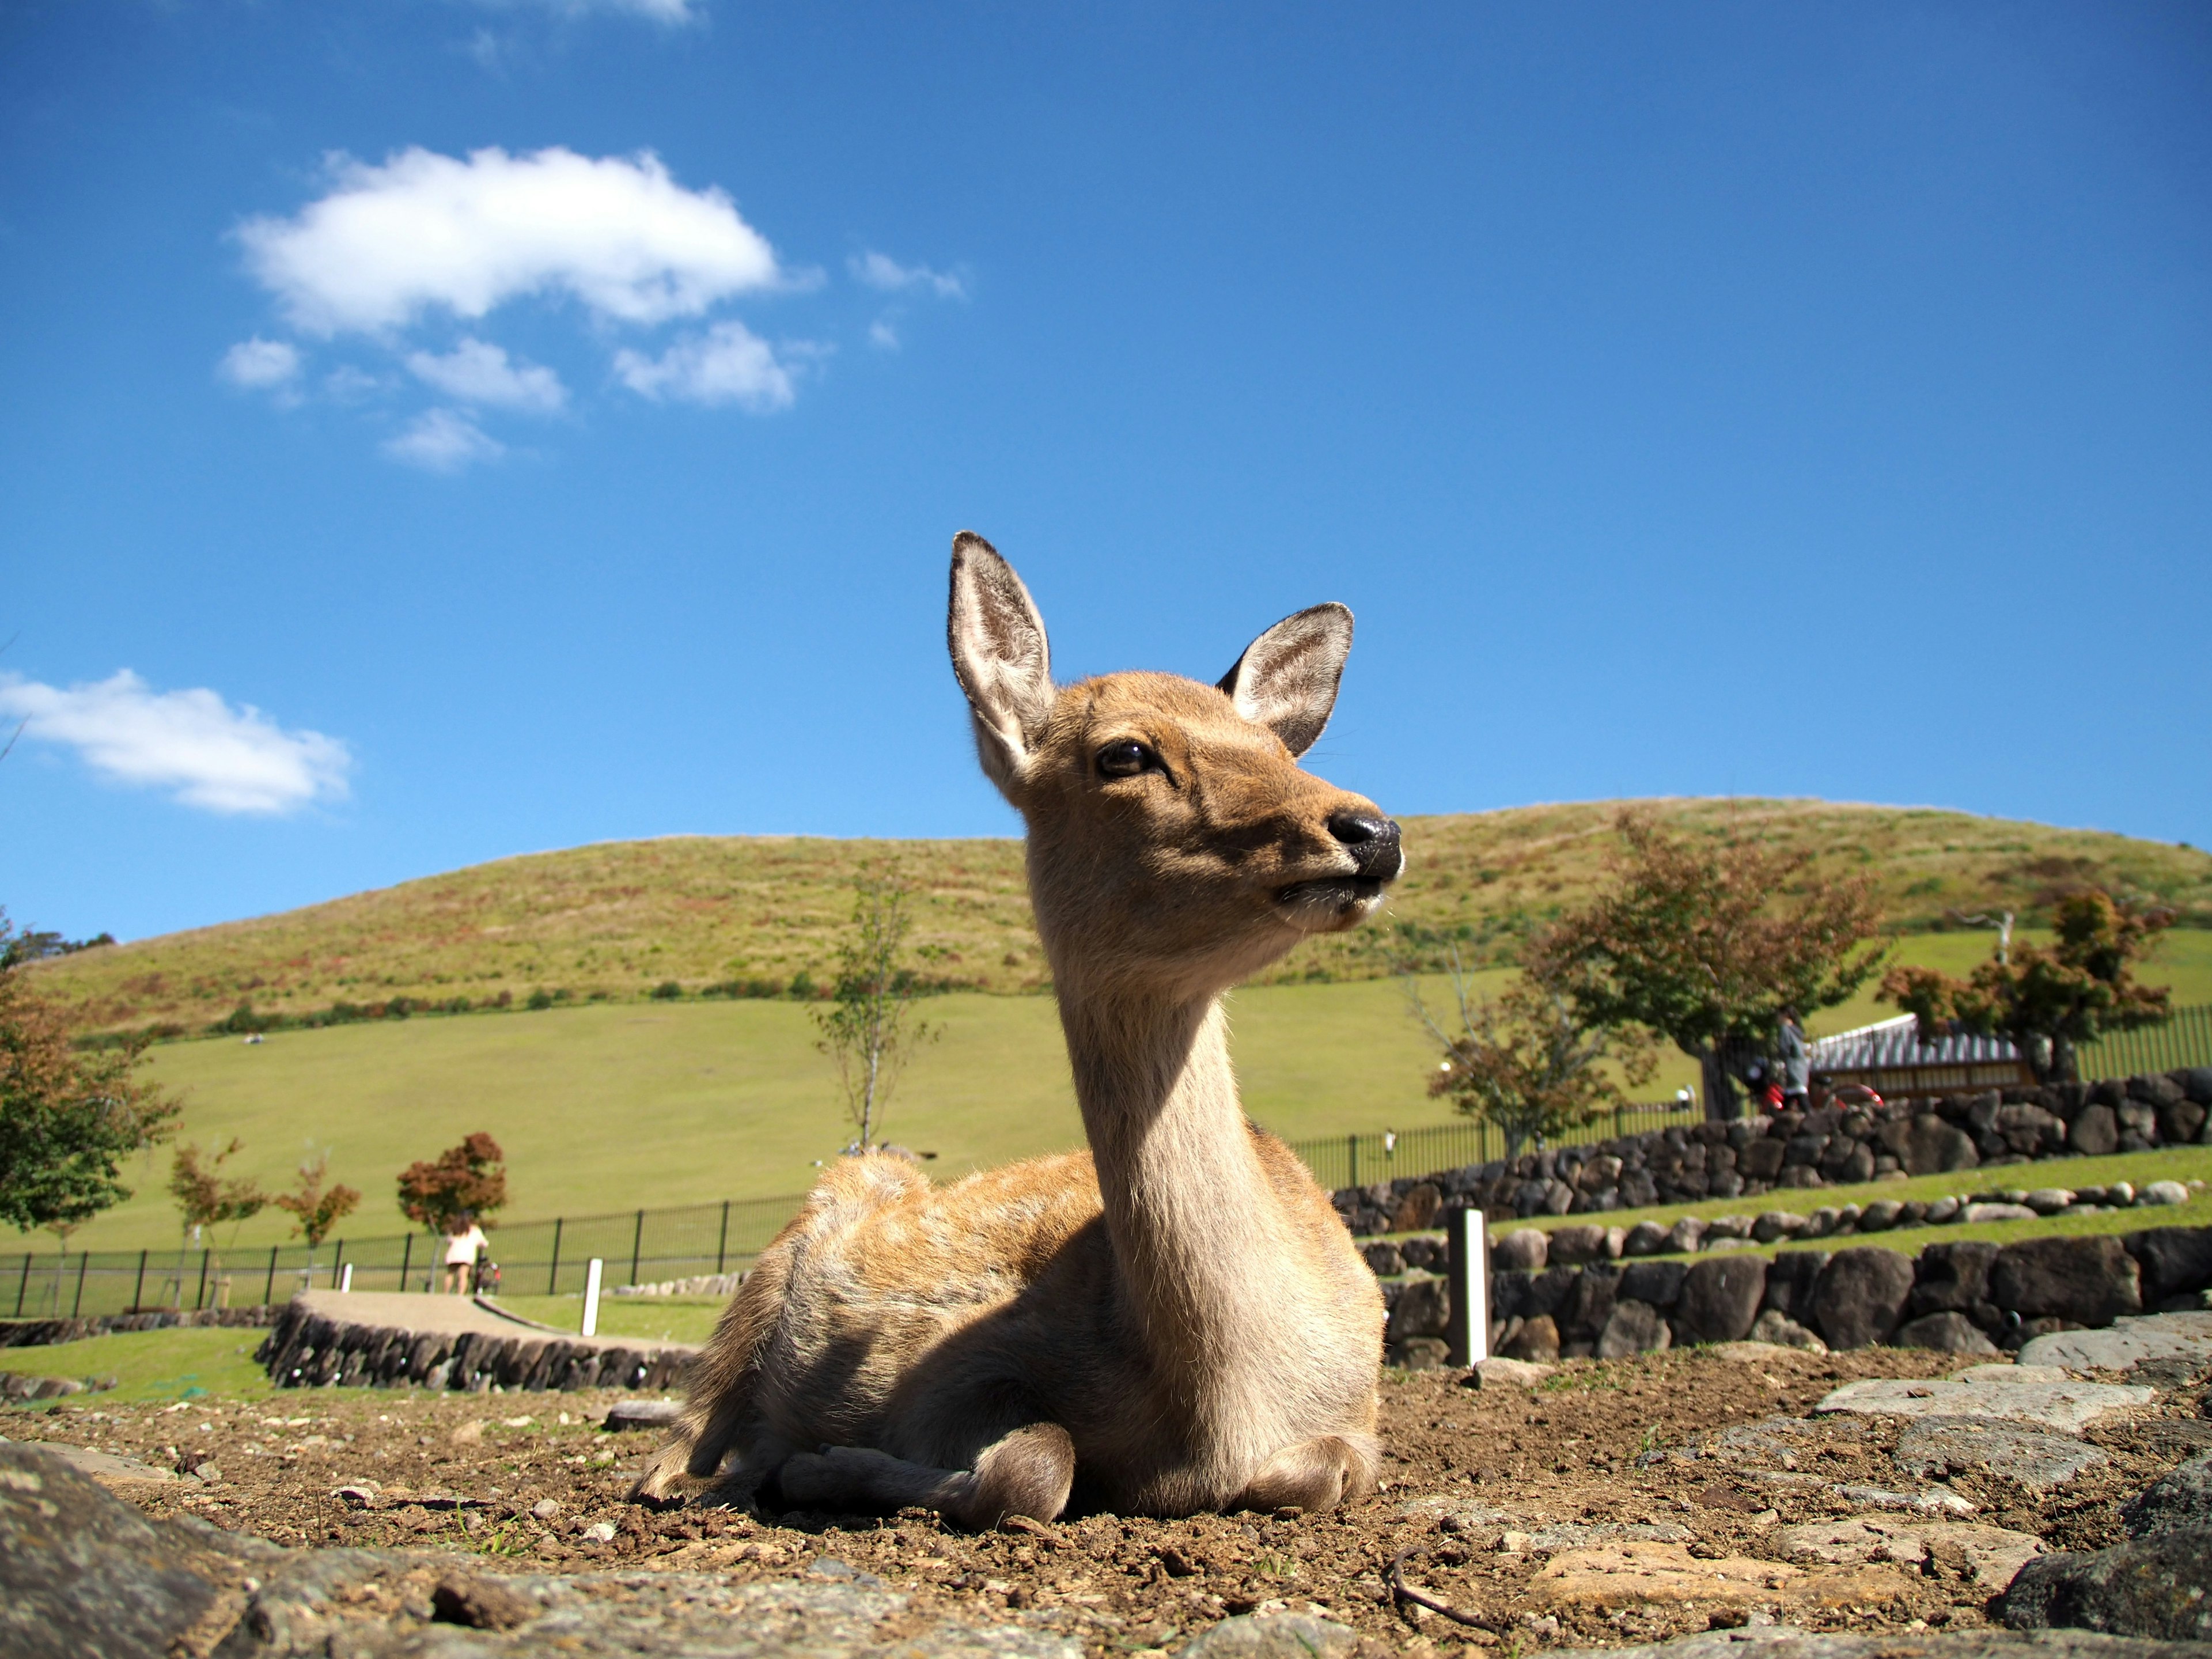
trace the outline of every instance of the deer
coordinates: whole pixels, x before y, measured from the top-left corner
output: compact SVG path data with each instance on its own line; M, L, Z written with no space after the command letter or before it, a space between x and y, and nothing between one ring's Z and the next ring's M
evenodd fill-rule
M1171 1516L1237 1510L1323 1511L1375 1490L1383 1310L1378 1287L1324 1192L1289 1147L1245 1117L1229 1054L1224 995L1307 938L1357 927L1403 870L1400 827L1369 800L1312 776L1297 764L1330 718L1352 635L1352 612L1332 603L1299 611L1259 635L1215 686L1168 673L1128 671L1054 686L1044 623L1018 574L982 537L963 531L953 543L947 640L983 771L1024 821L1027 882L1066 1043L1088 1151L1037 1158L935 1187L908 1159L867 1152L838 1160L757 1261L690 1369L674 1431L635 1486L636 1500L708 1504L878 1514L920 1505L975 1530L1078 1510Z

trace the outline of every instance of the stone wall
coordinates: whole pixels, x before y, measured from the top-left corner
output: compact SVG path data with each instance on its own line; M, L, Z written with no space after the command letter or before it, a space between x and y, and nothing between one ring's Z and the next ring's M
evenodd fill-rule
M2127 1314L2200 1308L2212 1283L2212 1228L2166 1227L2120 1235L2049 1237L2003 1244L1971 1240L1929 1243L1915 1256L1878 1246L1778 1252L1771 1261L1744 1251L1686 1261L1663 1259L1552 1266L1536 1273L1495 1265L1489 1277L1491 1353L1505 1358L1620 1358L1683 1344L1752 1340L1807 1347L1851 1348L1881 1344L1995 1355L2050 1331L2102 1327ZM1449 1303L1448 1280L1418 1273L1388 1289L1391 1358L1401 1364L1440 1364Z
M1589 1146L1548 1149L1519 1158L1339 1191L1333 1196L1339 1212L1355 1235L1421 1231L1448 1208L1478 1206L1492 1220L1609 1211L1831 1186L2203 1142L2212 1102L2212 1068L2202 1067L2126 1079L1897 1100L1868 1110L1837 1108L1671 1127Z
M252 1307L175 1311L167 1310L74 1318L0 1322L0 1347L51 1346L118 1332L138 1332L179 1328L264 1328L276 1323L277 1309L270 1305Z
M422 1333L334 1321L297 1302L287 1306L255 1356L279 1387L412 1385L432 1389L481 1391L496 1384L504 1389L664 1389L672 1384L694 1349L662 1344L635 1349L520 1334L511 1335L471 1331L456 1334Z

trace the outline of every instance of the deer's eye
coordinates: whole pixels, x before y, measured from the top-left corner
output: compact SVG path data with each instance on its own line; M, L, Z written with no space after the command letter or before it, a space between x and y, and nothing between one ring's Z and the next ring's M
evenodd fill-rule
M1158 767L1158 757L1143 744L1131 740L1109 744L1099 751L1096 763L1100 775L1109 778L1134 776L1149 769L1155 769Z

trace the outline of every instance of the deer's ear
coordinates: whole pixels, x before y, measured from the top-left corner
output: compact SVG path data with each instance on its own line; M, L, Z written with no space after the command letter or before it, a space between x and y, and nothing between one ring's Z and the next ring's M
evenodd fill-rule
M1046 629L1019 576L985 539L964 531L953 540L947 641L956 676L969 702L981 762L987 775L1011 800L1043 729L1054 700Z
M1352 636L1353 617L1346 606L1331 602L1303 611L1274 625L1255 639L1218 685L1245 719L1271 727L1294 757L1303 755L1320 736L1330 716Z

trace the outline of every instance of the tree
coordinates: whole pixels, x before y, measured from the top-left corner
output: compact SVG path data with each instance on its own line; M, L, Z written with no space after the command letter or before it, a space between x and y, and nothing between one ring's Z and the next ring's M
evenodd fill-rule
M418 1162L409 1166L398 1178L399 1207L407 1218L435 1233L449 1232L459 1216L466 1212L488 1229L494 1224L486 1218L506 1203L507 1195L501 1148L488 1133L478 1132L468 1134L461 1144L444 1151L434 1162Z
M1500 1130L1508 1159L1518 1157L1526 1141L1551 1139L1592 1121L1626 1100L1620 1084L1648 1082L1656 1061L1651 1041L1632 1031L1625 1035L1589 1027L1578 1019L1569 999L1555 988L1525 975L1496 1000L1473 998L1455 948L1451 954L1452 981L1460 1030L1455 1036L1431 1016L1410 975L1407 981L1412 1006L1443 1054L1427 1085L1431 1096L1449 1096L1458 1111ZM1609 1059L1619 1066L1619 1079L1605 1065Z
M76 1049L61 1009L32 990L21 957L9 951L16 935L0 912L0 1218L22 1231L41 1227L56 1232L64 1259L70 1234L87 1220L131 1194L119 1176L122 1160L172 1133L179 1106L158 1090L133 1078L143 1041L100 1052Z
M1812 873L1810 851L1785 852L1748 841L1671 836L1645 815L1624 811L1615 823L1623 845L1609 862L1610 885L1584 908L1570 913L1533 941L1527 965L1540 981L1556 988L1586 1025L1606 1028L1637 1026L1671 1042L1699 1064L1707 1116L1732 1119L1741 1110L1735 1073L1750 1055L1769 1050L1782 1009L1793 1006L1802 1013L1845 1001L1880 969L1886 951L1872 942L1880 922L1864 877L1830 879Z
M833 990L827 1003L811 1012L820 1034L817 1046L836 1066L857 1136L847 1151L865 1152L878 1143L882 1116L896 1081L915 1051L939 1036L937 1029L913 1017L912 1003L919 989L912 972L898 966L898 957L912 924L908 907L914 889L894 877L870 874L856 880L853 925L839 951Z
M2175 918L2169 909L2119 903L2101 890L2069 895L2058 903L2052 945L2014 945L2005 937L1995 956L1961 981L1928 968L1899 965L1883 978L1879 995L1917 1018L1920 1041L1930 1044L1955 1030L2009 1038L2042 1082L2077 1078L2076 1046L2104 1035L2163 1022L2170 1012L2167 990L2140 985L2131 973Z
M319 1152L299 1166L300 1185L296 1191L275 1196L274 1204L295 1216L295 1236L304 1236L308 1248L308 1267L312 1274L313 1254L337 1222L357 1207L362 1196L359 1191L342 1183L325 1188L329 1152Z
M235 1136L210 1158L192 1142L179 1146L173 1156L168 1188L179 1211L185 1236L204 1235L216 1279L220 1285L222 1251L234 1240L238 1227L269 1205L270 1197L249 1176L224 1177L223 1167L243 1146ZM225 1223L231 1225L231 1237L218 1243L213 1230ZM184 1243L180 1241L178 1296L181 1301Z

